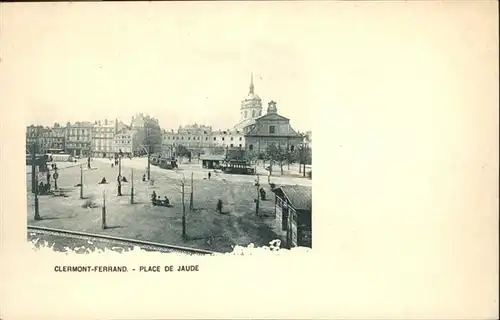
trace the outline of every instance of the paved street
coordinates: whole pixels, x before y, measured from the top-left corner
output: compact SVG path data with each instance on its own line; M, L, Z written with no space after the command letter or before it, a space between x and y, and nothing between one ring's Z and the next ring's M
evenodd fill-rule
M67 191L67 197L39 196L40 213L44 220L34 221L34 201L32 192L28 192L28 224L78 231L97 233L223 252L231 251L234 245L246 245L253 243L258 246L266 245L277 237L272 230L273 218L256 217L254 199L256 195L255 176L227 175L213 172L210 180L206 179L208 170L202 169L200 164L181 164L179 170L165 170L151 165L151 175L154 180L154 186L142 181L142 175L146 173L147 158L123 159L122 166L122 173L130 182L122 184L122 197L117 196L117 167L112 168L109 159L95 159L92 163L93 170L83 169L84 185L84 200L80 199L80 188L75 186L80 180L80 168L75 166L59 170L58 186ZM188 240L184 241L182 235L181 181L184 175L186 183L185 196ZM261 182L271 200L261 201L260 212L269 214L273 213L274 200L267 184L267 177L262 177ZM150 195L154 190L162 198L167 195L173 205L172 208L151 206ZM271 179L276 183L299 184L311 184L310 179L276 176ZM101 214L104 191L106 196L107 224L110 228L101 230ZM190 173L193 172L194 196L194 211L189 213ZM135 205L130 204L131 174L134 168ZM222 215L216 212L216 203L219 198L224 202L223 212L229 213ZM87 200L94 204L93 208L81 207ZM97 184L104 176L109 183L102 185ZM30 190L30 174L27 174L27 185Z

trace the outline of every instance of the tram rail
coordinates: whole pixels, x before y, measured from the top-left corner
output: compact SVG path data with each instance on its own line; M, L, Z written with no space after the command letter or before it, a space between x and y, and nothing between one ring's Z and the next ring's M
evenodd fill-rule
M91 241L111 244L117 246L138 247L144 250L171 253L180 253L190 255L211 255L216 253L216 252L179 246L139 240L125 238L106 235L88 233L50 228L45 227L28 225L27 230L27 234L31 233L45 235L49 235Z

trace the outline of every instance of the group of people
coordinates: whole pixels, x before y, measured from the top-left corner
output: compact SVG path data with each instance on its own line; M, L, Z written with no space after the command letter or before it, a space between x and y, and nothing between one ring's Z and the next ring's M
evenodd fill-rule
M41 180L40 183L38 186L38 194L40 194L42 195L50 193L51 187L50 183L48 183L44 184Z
M151 196L152 204L155 205L166 206L170 205L170 204L169 200L167 196L164 197L164 200L161 200L160 196L157 195L155 191L154 190Z

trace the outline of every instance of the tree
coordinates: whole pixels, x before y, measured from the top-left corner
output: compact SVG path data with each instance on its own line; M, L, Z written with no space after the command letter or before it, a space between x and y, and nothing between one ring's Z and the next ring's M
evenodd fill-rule
M272 164L275 163L279 166L281 171L281 175L283 175L283 167L287 162L289 158L289 156L287 150L283 148L279 145L277 146L273 144L272 144L268 146L267 150L267 154L270 165L269 164L269 168L272 173Z
M298 156L298 154L297 149L294 149L294 151L289 150L287 153L287 157L286 161L288 165L288 170L290 170L290 165L297 162Z
M245 153L245 160L246 160L252 164L254 164L257 159L257 154L253 151L248 151L246 152Z
M251 166L252 165L255 165L255 172L256 170L257 158L258 158L257 154L253 151L248 150L248 151L245 152L245 160L249 162Z
M185 146L181 145L177 145L175 151L177 157L190 157L190 152Z

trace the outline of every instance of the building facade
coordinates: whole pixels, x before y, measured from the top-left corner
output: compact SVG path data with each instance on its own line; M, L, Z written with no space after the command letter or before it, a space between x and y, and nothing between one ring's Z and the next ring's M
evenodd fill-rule
M158 119L140 113L133 117L130 126L131 130L135 131L135 135L136 139L139 143L135 146L134 154L145 154L149 149L153 153L161 152L162 148L162 136L163 132L160 127Z
M36 143L36 153L41 154L46 153L51 147L52 143L52 139L51 128L38 125L31 125L26 127L26 153L30 153L33 151L33 147Z
M66 152L67 152L74 156L87 156L91 155L92 147L93 130L94 124L90 122L76 122L72 124L68 122L65 128L65 142Z
M242 131L236 129L218 130L213 130L212 127L203 125L193 124L194 125L180 126L177 131L164 131L162 141L162 152L168 154L177 147L182 145L183 146L193 153L208 154L218 153L216 150L228 148L235 148L239 147L244 148L244 135Z
M113 140L112 150L113 154L118 154L121 152L125 156L134 156L134 150L136 150L139 143L137 139L137 133L135 130L124 128L114 135Z
M55 123L53 128L51 128L51 134L52 140L50 146L51 144L51 148L54 152L58 151L63 153L66 148L65 144L66 134L66 129L58 123Z
M93 128L92 143L92 157L100 157L107 158L114 155L115 151L115 137L117 133L125 128L125 124L118 120L112 121L106 119L102 121L95 121Z
M261 154L265 153L270 145L274 145L290 152L294 152L297 147L301 145L303 141L303 137L294 130L290 124L290 120L283 116L279 115L277 111L276 102L272 101L268 103L267 114L266 114L255 119L253 124L250 125L245 128L245 137L246 149L257 154Z
M307 187L295 185L296 186L282 186L272 190L275 195L275 219L276 229L287 247L303 246L312 248L312 196L311 189Z

